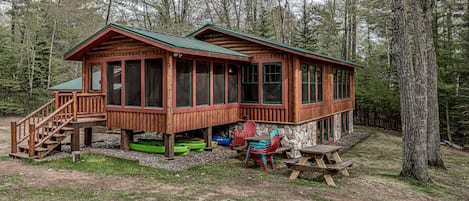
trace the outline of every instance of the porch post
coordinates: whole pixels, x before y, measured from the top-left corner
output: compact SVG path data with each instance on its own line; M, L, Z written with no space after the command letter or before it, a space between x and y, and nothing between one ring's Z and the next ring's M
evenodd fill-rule
M129 150L129 146L128 146L131 136L133 132L132 130L121 129L121 142L120 149L123 150L127 151Z
M173 120L173 68L174 70L173 63L173 56L171 52L166 52L166 59L165 57L166 65L166 101L165 105L166 111L166 131L164 134L165 156L165 157L169 157L167 158L171 160L174 155L174 137L175 139Z
M17 153L17 137L16 122L11 122L11 153Z
M72 153L74 151L80 151L80 128L75 125L74 125L73 129L73 133L71 137L71 149Z
M91 146L92 142L92 128L90 127L86 128L84 128L84 142L85 146Z
M204 140L206 142L206 146L205 151L212 151L212 132L213 128L212 127L208 127L203 130Z

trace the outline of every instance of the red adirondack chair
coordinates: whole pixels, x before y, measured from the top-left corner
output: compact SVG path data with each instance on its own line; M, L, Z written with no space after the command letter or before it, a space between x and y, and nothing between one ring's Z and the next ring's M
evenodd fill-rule
M249 152L249 156L245 163L245 168L247 169L248 168L248 164L251 159L256 163L261 164L264 169L264 170L268 172L267 165L268 162L273 170L274 169L273 158L273 156L280 145L280 138L278 134L276 134L270 141L269 146L266 148L257 149L253 147L251 147Z
M244 129L242 130L234 130L234 132L232 144L232 149L239 146L244 146L246 145L246 141L243 139L247 137L252 137L255 135L256 131L256 125L254 121L250 120L249 120L244 123Z

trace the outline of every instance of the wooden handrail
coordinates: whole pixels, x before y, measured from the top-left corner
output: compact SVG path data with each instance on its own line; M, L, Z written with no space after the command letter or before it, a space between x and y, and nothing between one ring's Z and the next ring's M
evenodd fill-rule
M84 94L77 94L78 97L90 97L101 96L105 96L105 94L103 93L88 93Z
M28 119L34 116L42 110L53 103L54 103L55 99L50 100L48 103L47 103L42 106L27 116L16 123L16 125L19 125L26 121Z
M37 124L36 128L40 128L41 127L52 118L57 114L59 113L65 108L73 102L73 100L71 100L67 102L59 108L57 109L52 113L45 119L39 123Z
M59 126L54 130L52 132L48 133L46 137L41 140L40 142L35 145L35 148L39 147L45 142L50 139L50 138L64 127L73 120L73 117L71 117L67 119L64 123Z

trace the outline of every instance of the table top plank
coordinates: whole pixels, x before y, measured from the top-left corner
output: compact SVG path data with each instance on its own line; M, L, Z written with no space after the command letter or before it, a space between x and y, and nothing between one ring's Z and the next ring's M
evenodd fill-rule
M313 154L324 154L331 153L338 150L342 148L341 146L323 145L314 145L316 146L306 147L298 150L302 153Z
M257 136L243 138L247 141L250 142L256 142L262 140L269 140L269 136L267 135L261 135L263 136Z

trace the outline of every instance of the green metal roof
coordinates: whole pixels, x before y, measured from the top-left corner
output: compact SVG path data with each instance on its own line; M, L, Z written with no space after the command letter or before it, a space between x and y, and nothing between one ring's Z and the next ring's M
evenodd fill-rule
M195 38L195 34L201 30L208 27L235 35L255 40L275 46L282 48L288 49L293 51L305 54L309 54L328 59L340 62L357 66L363 67L362 65L347 61L322 54L308 50L291 46L267 39L253 35L236 31L235 31L211 24L207 24L202 27L188 35L188 37L192 37Z
M49 90L82 90L82 77L81 77L74 79L51 87L50 86Z
M177 36L141 29L112 23L107 25L100 30L65 53L66 56L75 50L101 32L105 30L109 27L113 27L124 31L132 33L145 38L149 39L153 41L170 47L191 50L213 53L234 56L244 57L248 58L252 56L218 46L196 39L192 37L185 37Z

